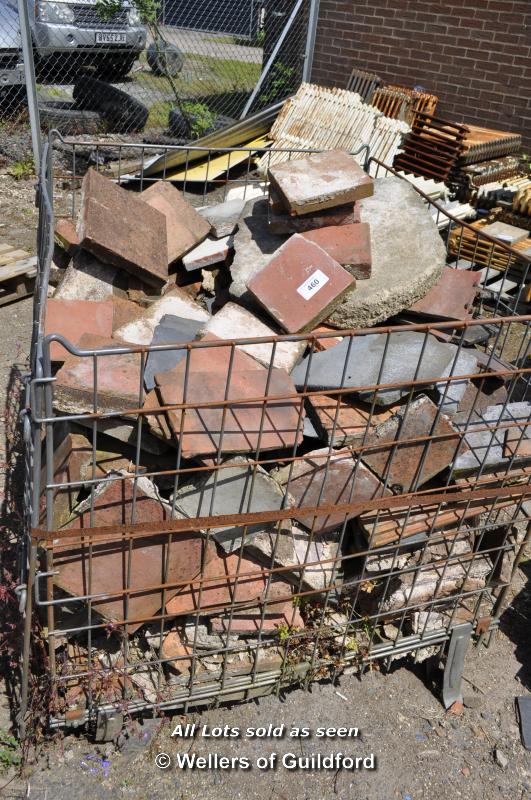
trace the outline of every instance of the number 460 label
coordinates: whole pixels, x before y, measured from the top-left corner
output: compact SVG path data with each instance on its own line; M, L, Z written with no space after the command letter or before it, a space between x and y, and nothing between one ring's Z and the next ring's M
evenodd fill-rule
M297 288L297 292L306 300L310 299L329 281L329 277L324 274L321 270L316 270Z

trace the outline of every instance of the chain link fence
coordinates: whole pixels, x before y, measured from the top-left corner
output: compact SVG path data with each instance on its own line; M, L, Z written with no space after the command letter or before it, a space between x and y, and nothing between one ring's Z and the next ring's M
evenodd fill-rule
M27 106L20 18L27 8L27 27L33 56L35 80L30 89L30 98L35 97L43 135L55 128L65 135L101 136L108 134L131 140L179 143L197 138L293 93L302 79L306 51L311 0L196 0L73 0L69 2L37 0L19 8L16 0L0 0L1 85L2 119L11 122L27 118Z

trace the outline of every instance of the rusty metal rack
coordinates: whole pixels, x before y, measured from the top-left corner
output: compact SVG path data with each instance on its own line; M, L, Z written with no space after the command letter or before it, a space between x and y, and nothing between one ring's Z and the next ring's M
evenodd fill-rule
M69 210L74 217L78 209L80 143L63 144L60 164L51 144L46 146L39 186L39 257L31 361L24 413L26 456L26 547L22 555L21 590L26 610L22 657L21 727L38 696L52 728L89 725L103 739L128 713L147 714L251 698L296 684L307 687L316 679L338 680L342 673L390 663L409 654L417 658L443 654L450 647L443 692L446 706L459 697L462 660L472 635L489 642L504 607L519 553L528 539L531 460L526 404L529 400L531 315L514 316L503 297L480 298L471 319L386 324L378 328L231 340L197 341L187 345L125 345L104 349L77 349L58 335L43 336L54 239L54 179L70 185ZM93 389L75 413L59 412L49 347L58 343L93 377ZM149 354L162 350L184 351L182 395L147 406L144 376ZM118 410L106 402L105 376L125 358L136 360L136 401ZM206 403L186 402L194 380L194 362L213 348L223 371ZM254 348L270 348L261 391L239 393L238 358L252 356ZM331 339L340 338L342 355L335 382L324 390L312 376L312 368ZM230 149L241 160L237 173L203 186L205 199L211 186L264 186L252 171L255 152ZM83 470L61 468L61 444L68 430L90 440ZM288 343L300 343L305 368L279 381L274 357ZM353 384L351 354L366 342L377 348L367 378ZM119 161L141 160L136 182L144 185L144 164L160 147L120 145ZM118 421L130 427L133 444L112 457L106 430ZM389 393L397 397L393 414L394 434L377 442L373 430L380 425ZM466 411L447 418L448 401L466 383ZM154 432L163 425L171 430L172 446L153 453ZM452 362L439 369L434 354L440 341L452 344ZM448 234L470 227L448 215ZM191 163L197 151L167 147L168 156L183 151ZM238 503L225 500L231 485L239 487ZM306 426L308 420L322 433L318 444ZM424 197L436 217L446 212ZM381 176L393 171L382 164L373 164ZM455 267L460 249L448 258ZM417 410L428 404L431 416ZM65 172L65 149L71 165Z

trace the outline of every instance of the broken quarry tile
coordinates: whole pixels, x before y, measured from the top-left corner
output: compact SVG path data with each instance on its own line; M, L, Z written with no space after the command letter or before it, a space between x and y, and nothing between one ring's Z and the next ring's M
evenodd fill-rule
M53 297L58 300L82 300L103 301L113 296L119 289L120 280L116 269L108 264L104 264L91 254L78 250L74 255L72 261L65 270L61 281L55 291Z
M191 320L171 315L164 315L155 329L151 345L183 344L193 341L204 323L197 320ZM186 349L151 350L150 350L147 357L144 375L144 383L148 391L155 387L155 374L167 372L174 368L186 355Z
M198 209L198 213L211 225L211 234L214 238L219 239L234 233L238 227L238 223L247 202L240 197L220 203Z
M337 450L323 448L306 454L304 459L294 461L291 479L289 475L290 467L284 467L272 474L285 490L294 497L296 508L315 507L360 502L389 494L380 481L359 459L354 459L349 449ZM311 514L296 517L298 521L316 534L326 533L342 526L345 520L357 516L357 512L328 512L315 515Z
M113 354L97 356L97 387L96 410L100 412L123 411L138 407L141 389L140 382L140 353ZM53 387L53 399L54 407L66 413L77 414L91 413L95 412L93 399L94 381L94 360L92 356L77 357L69 354L62 367L57 373ZM100 350L106 348L124 348L124 344L92 334L83 334L79 339L78 348L84 350Z
M157 300L137 319L130 322L115 331L114 337L129 343L144 345L149 345L152 341L156 327L160 322L162 317L167 314L186 319L206 322L211 316L183 290L177 286L168 291L164 296Z
M310 330L329 315L347 293L355 288L355 279L317 245L306 240L301 236L296 234L277 250L267 265L248 282L248 291L276 322L289 333L296 333Z
M531 456L526 454L526 448L519 448L514 456L504 455L506 431L520 427L520 431L529 420L531 413L531 403L523 401L501 405L489 406L483 413L473 413L471 420L466 412L457 414L453 419L455 426L464 432L464 441L469 448L467 452L462 452L455 461L452 476L458 477L472 473L499 470L507 467L509 463L520 464L531 460Z
M233 240L231 236L227 236L219 239L208 238L195 247L183 257L182 262L185 269L190 272L199 269L206 269L224 265L233 247Z
M353 442L361 442L366 433L370 433L376 425L384 421L393 413L391 410L375 407L371 416L371 406L355 399L353 395L347 395L344 399L340 396L314 395L307 397L306 405L309 417L315 424L318 433L326 443L335 447L341 447Z
M59 571L53 581L66 592L75 596L102 595L92 601L92 610L114 623L124 620L126 594L111 599L108 594L130 590L127 617L131 622L128 626L129 634L140 627L142 618L153 616L162 608L163 592L160 587L164 579L167 584L193 579L200 573L204 542L200 533L174 534L171 538L163 533L127 539L120 535L96 540L90 549L87 542L61 542L60 531L54 541L54 569ZM139 476L133 496L133 480L119 478L99 485L94 502L93 520L91 520L91 501L90 497L76 509L75 518L66 526L69 530L83 527L120 525L129 523L133 519L135 523L160 523L163 530L165 520L170 518L169 506L161 500L152 482ZM166 590L166 600L178 590L170 585Z
M205 565L197 580L179 589L166 605L167 614L174 616L188 614L200 609L202 614L218 614L233 603L256 605L265 600L268 580L263 568L250 559L237 553L226 553L216 546L213 540L206 545ZM266 612L274 613L279 603L283 605L292 593L291 586L281 579L272 578L267 595Z
M276 235L268 229L268 216L267 199L259 198L248 202L240 219L238 230L234 236L234 245L235 253L230 269L232 280L229 291L232 297L238 300L255 305L252 297L247 289L247 284L252 277L268 264L272 255L286 240L286 236Z
M365 444L371 446L360 455L363 460L389 487L400 487L401 493L415 490L450 465L458 450L461 438L447 417L438 411L437 407L424 394L413 400L409 405L399 408L395 414L380 424L368 437ZM428 441L428 437L445 437L438 438Z
M193 648L187 645L178 630L172 630L166 634L162 643L161 652L161 657L166 661L169 666L179 673L185 675L189 674L192 661Z
M100 418L97 422L97 428L98 436L102 434L130 446L136 448L139 440L139 428L136 421L130 421L120 418ZM150 434L146 426L141 429L140 445L141 451L159 456L167 451L169 442L162 442ZM93 432L94 428L94 419L87 417L76 420L77 424ZM140 367L138 363L137 370L139 371Z
M304 233L303 237L318 245L351 274L357 279L363 280L369 278L371 274L371 243L370 226L366 223L358 223L358 224L324 227Z
M326 325L322 325L311 331L311 334L315 336L315 350L320 351L329 349L337 344L341 341L342 337L334 336L323 336L323 334L336 334L336 329Z
M446 249L437 227L424 201L409 182L397 177L377 178L374 183L374 196L360 200L361 222L370 224L372 265L370 278L359 282L356 291L346 296L333 312L327 322L341 329L372 326L399 313L427 294L428 290L438 281L446 261Z
M168 281L168 258L165 215L145 203L139 196L120 187L91 168L83 177L81 207L77 229L81 247L89 251L102 260L137 276L147 283L159 289Z
M373 192L373 181L346 151L332 150L293 160L284 161L271 167L267 173L272 185L283 199L290 212L295 215L305 214L340 205L363 198L371 196Z
M280 625L300 629L304 627L304 623L298 610L290 599L282 604L275 604L278 612L265 614L263 618L259 609L247 611L235 612L231 618L229 614L211 618L212 631L221 633L230 631L231 634L250 635L261 632L268 633L275 633Z
M272 234L284 234L303 233L324 227L356 224L360 222L360 212L359 203L349 204L327 209L302 216L292 216L287 213L279 213L271 211L268 218L269 224L269 229Z
M190 518L231 514L240 514L279 510L283 504L284 492L276 481L260 466L253 466L245 458L235 457L204 478L196 485L183 486L178 491L175 498L176 506L181 513ZM250 541L254 535L264 530L276 530L276 522L228 528L220 527L211 529L211 533L226 552L234 552L240 548L245 530L245 542Z
M92 444L85 436L75 433L68 433L54 450L53 461L53 483L57 484L51 491L52 499L48 499L46 493L46 472L44 466L41 475L42 494L41 501L41 524L46 524L46 508L51 503L53 510L53 528L58 529L68 521L78 503L78 497L83 489L82 482L103 477L110 472L128 468L130 460L119 453L102 450L101 446L94 454Z
M82 334L95 334L105 337L111 337L113 322L113 301L109 299L104 301L64 300L51 298L47 300L45 326L45 335L58 334L64 337L73 345L77 345ZM52 361L64 361L69 352L58 342L52 342L50 348L50 357Z
M473 311L473 302L478 292L480 276L478 272L467 270L460 270L445 266L439 280L427 293L424 297L417 301L409 308L409 312L419 316L440 319L448 319L465 320L471 318Z
M397 402L410 391L409 381L425 381L429 385L451 368L458 348L454 345L440 342L433 335L416 332L403 331L389 334L374 334L346 337L334 347L323 352L316 352L307 356L292 370L292 377L297 387L302 388L306 384L308 390L322 390L342 388L357 389L361 399L366 401L374 399L378 405L388 406ZM361 391L365 387L403 382L404 386L393 388ZM426 385L418 385L415 390L419 392L426 389Z
M525 458L531 458L531 427L529 424L514 427L506 430L503 454L504 458L512 458L513 456Z
M113 333L127 323L139 317L143 314L144 310L140 305L126 298L114 295L112 299L113 305L113 317L112 321L113 329Z
M55 241L68 253L72 253L79 245L79 240L74 222L71 218L58 218L55 223Z
M172 409L167 412L170 425L179 443L182 455L187 458L198 456L216 456L222 453L253 452L292 447L302 439L302 419L304 412L298 399L285 396L297 393L289 376L284 370L272 369L270 374L264 369L232 372L228 388L227 373L217 372L189 372L185 398L185 371L177 369L158 377L165 379L159 384L158 391L163 405L190 404L187 409ZM267 399L263 402L258 399L265 395ZM275 396L287 398L275 400ZM179 367L186 366L183 360Z
M166 222L168 260L170 264L183 256L208 236L210 228L209 224L183 196L181 192L168 181L158 181L140 194L139 198L164 215Z
M214 334L221 339L257 338L276 335L275 331L262 322L259 318L246 309L232 302L228 302L221 308L219 312L210 318L204 327L204 331ZM306 346L306 341L292 342L276 342L273 367L282 368L290 372L302 355ZM263 365L269 366L273 351L273 343L264 343L260 344L237 345L238 348L250 355Z

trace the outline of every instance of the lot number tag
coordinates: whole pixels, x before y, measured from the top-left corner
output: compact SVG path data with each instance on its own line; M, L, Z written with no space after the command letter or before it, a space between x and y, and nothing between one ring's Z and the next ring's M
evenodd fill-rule
M310 300L329 280L329 277L324 274L321 270L316 270L309 278L305 280L303 284L297 288L297 292L306 300Z

